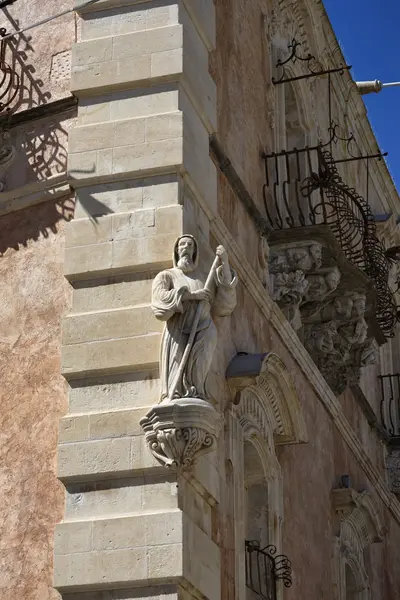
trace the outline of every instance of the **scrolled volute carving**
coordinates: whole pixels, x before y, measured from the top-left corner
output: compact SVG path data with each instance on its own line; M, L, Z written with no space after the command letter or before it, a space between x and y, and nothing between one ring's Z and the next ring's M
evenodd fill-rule
M220 416L208 402L198 399L178 399L174 402L161 404L153 407L141 421L145 434L146 441L153 455L163 466L183 470L192 466L200 456L215 448L220 422Z

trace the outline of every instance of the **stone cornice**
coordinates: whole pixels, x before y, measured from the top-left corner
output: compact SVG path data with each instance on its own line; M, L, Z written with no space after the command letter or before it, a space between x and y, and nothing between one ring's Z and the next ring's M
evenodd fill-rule
M210 207L197 192L190 178L186 177L188 183L202 208L210 220L210 229L216 240L224 245L229 254L232 265L237 271L240 281L251 295L266 320L270 322L312 387L333 421L338 430L384 504L392 513L395 519L400 523L400 502L391 492L378 470L366 453L361 442L357 436L346 418L340 403L318 370L296 334L277 305L272 300L238 245L228 230L221 218L213 213Z

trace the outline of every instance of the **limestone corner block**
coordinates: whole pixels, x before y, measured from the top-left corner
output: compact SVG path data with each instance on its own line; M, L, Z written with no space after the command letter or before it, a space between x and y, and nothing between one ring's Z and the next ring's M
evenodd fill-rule
M90 589L114 588L143 585L148 581L154 583L166 581L185 581L196 588L202 596L214 600L220 600L220 551L217 545L179 509L171 510L167 509L161 513L131 514L109 518L97 518L88 522L76 521L60 523L56 528L55 562L54 567L54 585L59 591L68 593Z
M171 248L175 242L181 223L175 223L175 233L168 233L140 238L133 237L109 242L71 247L67 247L65 253L64 274L69 280L82 279L101 274L112 274L116 272L126 272L143 271L149 268L155 269L168 268L172 265Z
M184 520L181 510L168 511L158 514L130 515L108 519L97 519L90 522L66 522L57 526L56 533L54 584L57 589L67 591L84 590L89 587L119 587L123 585L143 583L147 580L174 580L183 577L183 556Z
M81 378L89 375L122 373L136 371L144 371L155 368L158 364L161 334L156 333L147 335L113 340L106 340L69 345L62 348L62 373L67 378Z
M151 335L152 334L161 333L163 325L160 321L156 320L149 305L137 307L99 312L80 315L72 315L67 317L63 320L62 335L62 343L65 345L70 345L103 340L117 339L130 337Z
M129 437L142 435L141 428L139 422L141 418L145 415L147 408L134 408L115 410L104 412L95 412L87 414L70 414L60 419L58 444L74 442L82 442L90 440L96 440Z
M73 50L71 88L75 94L102 89L106 90L118 86L138 84L150 79L170 77L175 78L182 73L182 38L183 34L181 25L174 25L92 40L76 44Z
M141 473L146 469L158 468L158 464L149 453L143 435L140 436L128 437L59 444L58 449L58 478L63 481L72 481L114 478L123 477L128 474Z

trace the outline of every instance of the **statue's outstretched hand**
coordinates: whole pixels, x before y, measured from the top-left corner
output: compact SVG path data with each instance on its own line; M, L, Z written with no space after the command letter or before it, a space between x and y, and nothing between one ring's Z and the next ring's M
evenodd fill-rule
M220 259L222 263L224 263L228 261L228 256L227 252L223 246L221 245L219 245L216 249L216 254Z

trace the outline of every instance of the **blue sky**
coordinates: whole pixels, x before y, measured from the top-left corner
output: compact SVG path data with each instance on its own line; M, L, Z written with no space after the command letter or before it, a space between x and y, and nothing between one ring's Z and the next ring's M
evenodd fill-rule
M384 83L396 81L400 81L400 54L399 50L400 28L400 0L336 0L324 0L324 4L347 61L353 68L351 72L355 81L380 80ZM370 94L363 97L368 110L368 114L381 150L389 152L387 163L398 190L400 190L400 87L384 89L379 94Z

